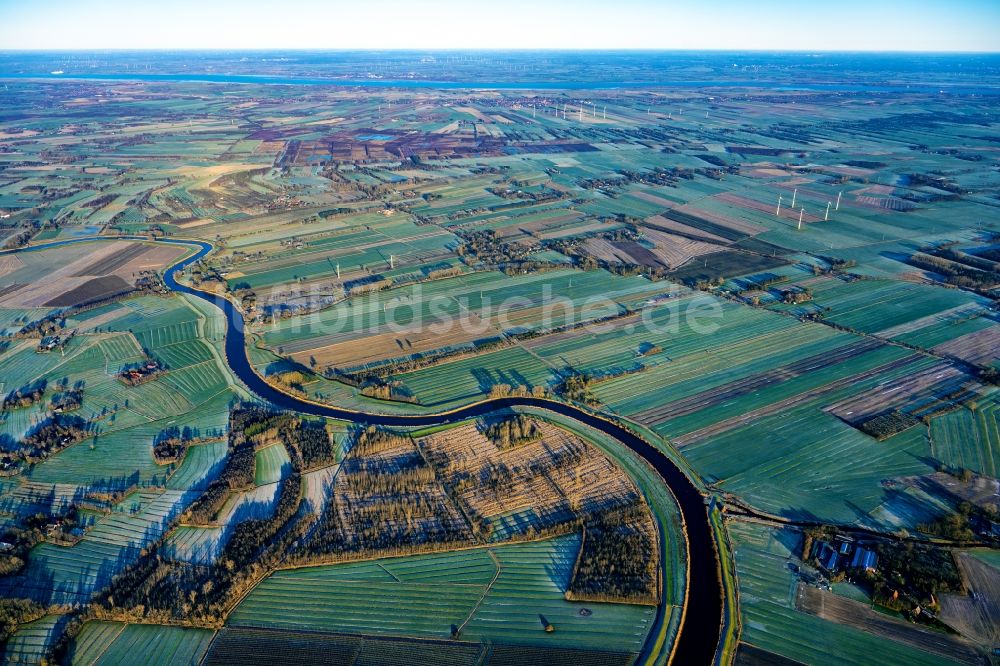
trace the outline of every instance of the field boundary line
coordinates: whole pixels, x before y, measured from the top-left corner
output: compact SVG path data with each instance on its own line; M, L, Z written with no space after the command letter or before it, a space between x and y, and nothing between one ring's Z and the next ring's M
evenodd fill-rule
M487 550L490 557L494 562L496 566L496 571L493 578L485 588L479 599L470 611L466 618L456 631L454 636L459 637L466 626L473 618L492 589L502 572L502 565L491 548Z
M106 644L100 652L87 666L93 666L98 663L103 656L124 632L130 623L124 622L121 627L112 640Z
M398 583L403 582L399 578L385 567L385 566L378 562L375 562L376 566L383 571L392 578L394 582ZM363 582L362 580L357 582Z
M279 565L269 575L279 571L286 571L300 569L331 566L369 562L386 559L394 559L420 555L432 555L485 549L502 548L524 544L541 542L574 534L575 530L566 532L549 534L528 539L522 539L490 544L479 544L475 543L449 548L438 549L418 550L406 553L386 553L379 555L370 555L358 558L345 559L333 561L321 561Z
M443 479L439 478L437 468L428 460L424 451L417 439L410 435L409 438L424 464L433 472L435 481L441 488L451 504L459 511L465 521L474 540L481 541L483 545L488 546L488 541L482 538L479 534L472 519L457 494L453 495L450 489Z
M214 644L221 633L222 629L215 629L213 633L212 638L209 642L204 652L199 659L196 666L202 666L205 664Z

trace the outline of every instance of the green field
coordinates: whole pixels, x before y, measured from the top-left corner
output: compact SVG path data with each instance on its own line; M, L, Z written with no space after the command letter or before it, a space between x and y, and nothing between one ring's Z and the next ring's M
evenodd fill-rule
M995 396L978 403L975 410L965 409L957 410L933 419L930 430L930 435L934 456L950 467L957 469L966 469L995 478L1000 476L1000 404Z
M108 513L97 520L95 524L79 542L72 546L65 546L44 542L33 549L26 567L19 575L0 579L0 593L10 595L14 593L54 603L70 603L86 601L93 592L107 584L113 572L139 558L141 549L155 542L164 533L167 526L186 506L185 495L183 491L147 491L132 494Z
M82 406L74 413L91 422L91 437L69 447L26 469L19 479L0 493L0 505L13 516L63 508L91 492L139 490L117 505L102 502L83 538L73 547L43 543L32 549L26 568L19 576L0 579L0 586L52 602L85 601L94 590L106 584L112 574L139 556L139 551L157 540L190 500L187 490L203 488L216 472L224 450L230 400L244 393L219 358L222 318L218 310L205 310L180 297L144 297L131 299L86 312L79 323L101 318L100 332L77 333L63 353L37 354L32 344L18 345L0 357L0 370L6 387L25 385L36 381L82 387ZM162 431L173 426L185 427L208 443L194 446L180 463L161 465L152 457L153 442ZM169 368L163 376L132 388L115 377L124 365L142 360L145 346ZM1 430L17 440L43 415L42 405L11 411L2 422ZM265 456L264 472L272 474L272 457ZM49 388L45 399L57 392Z
M79 383L83 388L83 404L76 414L95 421L95 437L68 448L32 468L27 476L33 482L117 487L136 476L139 483L163 482L172 470L153 461L152 441L160 431L173 425L186 425L204 436L220 435L226 427L229 400L240 392L228 370L223 366L211 338L203 337L208 329L217 328L218 311L205 313L181 298L144 298L130 300L121 305L107 306L108 310L122 314L101 327L109 332L75 336L64 354L39 354L28 344L0 356L0 372L5 377L4 387L20 386L36 381ZM114 376L125 364L142 360L141 344L155 350L156 356L168 363L168 371L162 378L129 388ZM19 440L32 421L32 409L14 410L0 425L0 430Z
M563 597L579 544L579 536L565 536L538 542L428 555L279 571L260 584L233 612L228 623L238 627L272 627L293 630L329 631L448 639L452 625L462 626L462 638L476 641L631 651L638 651L646 637L655 610L650 607L609 604L597 604L591 617L580 617L578 609L591 605L565 601ZM541 613L557 630L547 635L539 619Z
M290 468L291 463L284 445L276 444L256 451L255 484L259 486L275 483L281 480Z
M200 663L215 633L210 630L151 625L125 624L113 622L92 621L85 624L74 640L69 652L69 662L75 666L106 666L135 663L140 654L144 664L154 665L187 665L195 666Z
M956 308L973 304L983 307L989 302L963 291L890 280L862 280L845 283L834 281L824 282L814 289L813 305L830 309L825 318L840 325L868 333L875 333ZM789 306L775 306L779 309L789 309Z
M506 384L510 386L533 387L537 386L546 387L555 381L553 369L520 347L512 347L444 363L433 367L399 375L398 378L424 406L432 406L438 409L484 397L494 385Z
M919 651L909 646L850 627L841 625L795 610L796 575L786 565L797 560L798 534L757 525L730 521L729 529L735 548L743 624L742 642L806 664L826 664L832 659L841 664L858 664L885 663L938 664L941 657Z
M65 616L57 615L48 615L33 622L20 626L17 630L7 641L2 650L2 656L4 664L35 664L40 662L52 647L65 625Z

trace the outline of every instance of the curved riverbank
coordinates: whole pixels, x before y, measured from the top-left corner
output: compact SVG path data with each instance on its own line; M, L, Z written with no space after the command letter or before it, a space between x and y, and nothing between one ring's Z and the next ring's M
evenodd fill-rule
M441 413L408 416L371 413L335 407L300 398L283 392L266 381L249 362L243 315L232 302L221 296L196 289L178 282L175 275L211 252L214 246L204 241L158 238L159 242L197 247L197 251L176 262L164 271L164 282L169 289L204 300L221 309L226 318L225 358L229 367L251 392L279 407L307 414L363 424L401 427L438 425L472 419L504 408L527 407L544 410L573 420L608 435L630 449L654 468L673 494L679 506L687 539L688 563L683 617L671 659L678 664L709 664L713 662L719 640L723 603L717 551L706 509L704 496L679 467L661 451L625 425L589 411L552 399L529 397L510 397L486 400ZM651 661L662 656L663 645L657 639L663 624L663 603L657 615L657 623L649 633L642 657ZM73 239L24 248L23 252L38 250L70 243L98 240L150 240L144 237L110 237Z

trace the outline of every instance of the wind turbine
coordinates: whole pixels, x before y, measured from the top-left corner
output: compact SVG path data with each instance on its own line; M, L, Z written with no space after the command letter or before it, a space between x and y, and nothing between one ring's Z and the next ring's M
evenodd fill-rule
M783 199L783 197L779 195L779 197L776 212L776 216L780 216L780 212L781 206Z
M841 190L838 194L836 203L835 210L839 210L839 206L841 202L842 191Z
M800 214L797 227L797 231L802 229L802 224L804 212L804 208L800 208Z
M797 195L797 189L796 187L793 191L793 196L791 204L791 206L794 210L795 207Z
M824 218L824 221L828 221L829 217L830 208L832 204L833 203L828 201Z

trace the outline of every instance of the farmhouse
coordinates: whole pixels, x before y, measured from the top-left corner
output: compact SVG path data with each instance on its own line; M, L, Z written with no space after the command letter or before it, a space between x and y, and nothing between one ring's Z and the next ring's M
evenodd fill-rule
M859 546L855 551L851 564L851 569L862 569L866 571L873 571L876 569L877 559L875 552Z
M119 378L127 384L134 386L149 380L163 371L160 365L156 360L150 359L143 364L136 367L128 368L119 374Z
M861 569L867 571L874 571L877 567L877 555L873 550L855 542L852 538L842 535L837 535L832 542L818 542L815 552L818 562L831 573L843 570Z
M38 345L38 351L51 351L60 345L61 339L59 335L43 338Z

